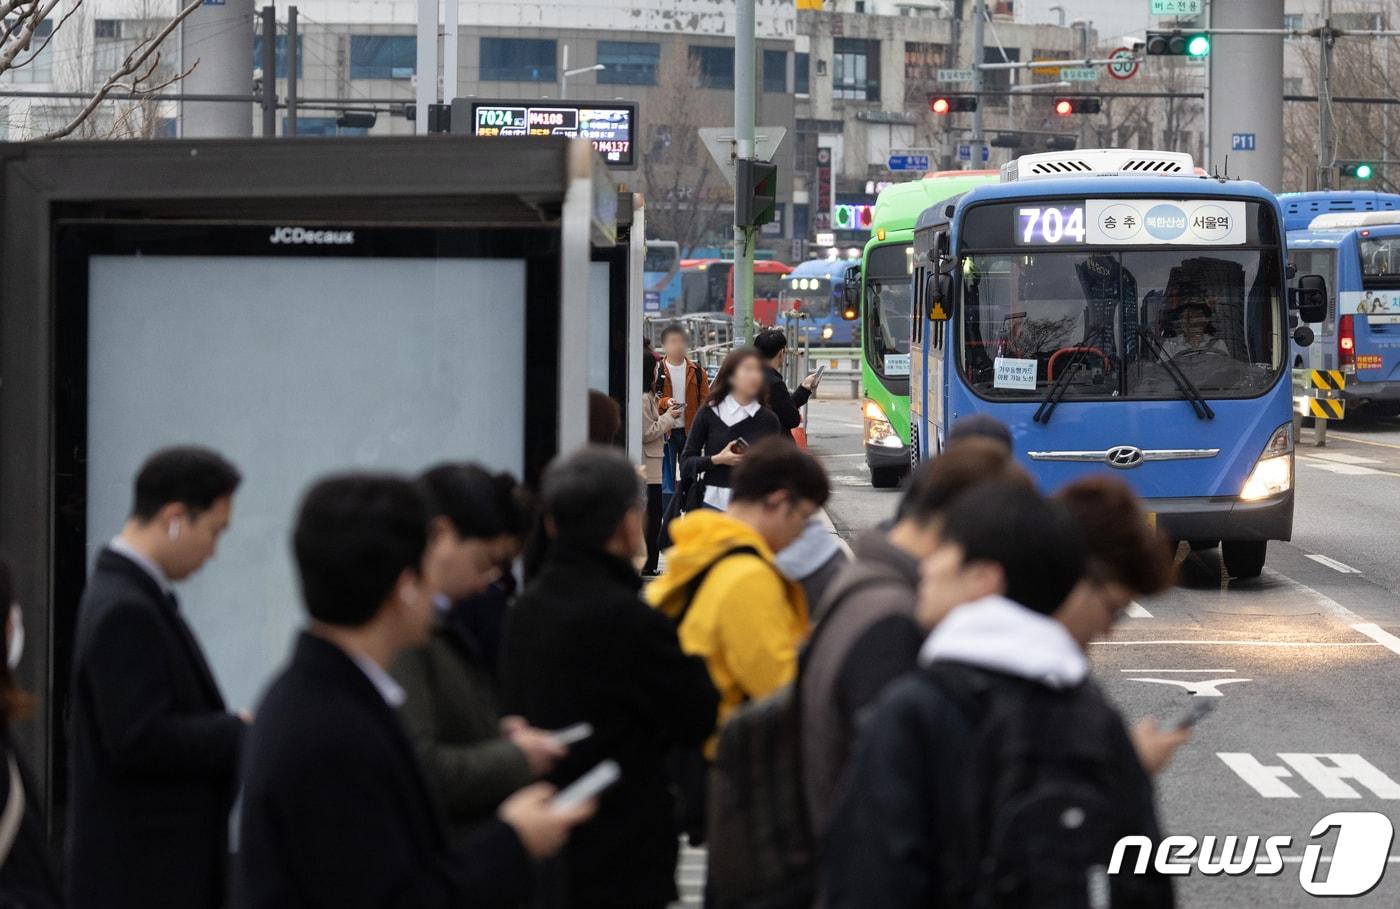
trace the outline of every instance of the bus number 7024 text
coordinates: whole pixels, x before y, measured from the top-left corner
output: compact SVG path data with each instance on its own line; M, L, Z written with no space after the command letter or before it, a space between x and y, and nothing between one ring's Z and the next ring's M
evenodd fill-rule
M1054 207L1022 207L1017 209L1018 223L1017 242L1022 245L1044 245L1083 244L1086 238L1084 210L1082 205Z

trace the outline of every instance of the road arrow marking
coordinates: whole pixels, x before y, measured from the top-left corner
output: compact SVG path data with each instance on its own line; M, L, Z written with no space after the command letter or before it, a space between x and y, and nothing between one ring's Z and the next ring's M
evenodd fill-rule
M1186 680L1145 678L1131 678L1130 681L1135 681L1179 686L1194 696L1205 697L1222 697L1223 693L1217 687L1225 684L1249 682L1253 679L1237 678L1228 678L1204 680Z

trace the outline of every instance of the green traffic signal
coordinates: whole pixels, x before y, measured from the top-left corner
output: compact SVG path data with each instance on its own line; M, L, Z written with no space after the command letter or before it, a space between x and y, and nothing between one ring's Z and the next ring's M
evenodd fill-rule
M1342 166L1341 171L1342 175L1348 177L1361 181L1368 181L1374 176L1374 164L1367 162L1352 162Z
M1354 175L1357 179L1364 180L1369 180L1373 174L1373 167L1369 164L1363 163L1357 165L1355 169Z
M1209 36L1202 34L1198 34L1190 37L1187 47L1187 55L1193 57L1203 57L1209 55L1211 43Z

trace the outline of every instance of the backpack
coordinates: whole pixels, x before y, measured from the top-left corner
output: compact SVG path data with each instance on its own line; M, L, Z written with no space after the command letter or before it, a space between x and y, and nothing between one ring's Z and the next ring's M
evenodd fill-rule
M822 621L815 626L800 659L798 679L765 698L744 705L732 715L721 732L710 782L707 905L717 909L810 909L817 899L820 841L812 826L804 787L800 687L802 665L816 640L846 597L859 590L890 583L883 577L864 578L839 591Z
M942 855L945 904L976 909L1108 909L1122 905L1138 909L1172 905L1170 883L1163 878L1106 875L1115 843L1123 836L1148 832L1152 819L1144 816L1142 794L1135 784L1148 785L1134 754L1117 718L1091 683L1057 691L1031 681L944 661L923 669L972 725L972 747L965 763L968 772L946 829L959 831L958 846Z

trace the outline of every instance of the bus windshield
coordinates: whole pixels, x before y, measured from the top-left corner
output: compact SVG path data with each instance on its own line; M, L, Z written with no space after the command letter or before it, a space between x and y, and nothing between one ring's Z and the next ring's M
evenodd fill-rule
M755 271L753 278L754 282L753 297L761 299L777 299L784 286L783 275L776 273L765 273Z
M673 244L654 244L648 243L645 251L644 272L670 274L677 269L679 261L678 247Z
M874 247L867 256L865 280L866 288L865 320L868 355L875 370L884 375L909 375L909 362L912 301L911 284L913 252L911 243Z
M1359 240L1359 248L1363 278L1400 278L1400 237L1370 237Z
M981 395L998 398L1035 398L1044 394L1046 386L1069 369L1067 398L1179 398L1185 396L1180 376L1208 397L1246 397L1260 394L1274 384L1285 356L1278 251L1254 250L1151 250L968 255L962 259L962 308L961 367L967 383Z

